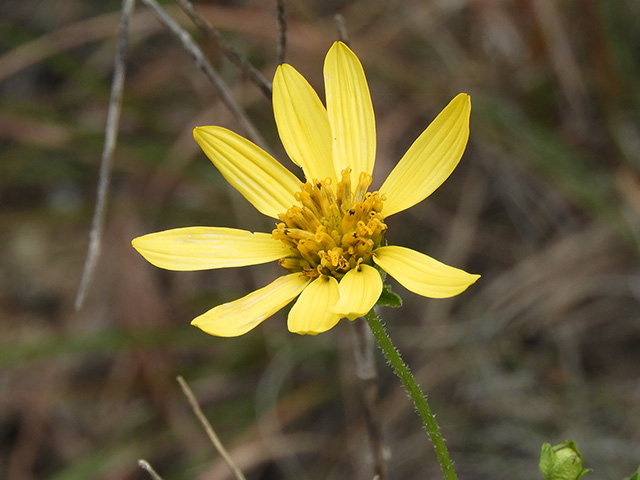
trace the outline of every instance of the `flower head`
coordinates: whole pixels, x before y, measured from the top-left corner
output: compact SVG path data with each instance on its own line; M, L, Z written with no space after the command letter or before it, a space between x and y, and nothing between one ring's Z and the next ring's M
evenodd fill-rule
M427 297L442 298L459 294L479 278L408 248L385 245L386 218L422 201L444 182L458 164L467 143L469 132L470 98L459 93L415 141L378 190L369 191L374 166L376 143L374 114L365 75L358 58L344 43L336 42L328 52L324 68L326 108L310 85L292 66L285 64L278 67L273 84L274 115L281 140L292 161L302 168L306 179L305 184L263 150L244 138L222 127L196 127L193 135L205 153L231 185L262 213L278 220L271 234L217 227L188 227L145 235L132 240L133 245L152 265L171 270L196 270L242 266L277 261L288 272L268 285L240 299L217 306L193 320L192 324L213 335L236 336L245 333L298 297L288 316L288 330L302 334L316 334L333 328L343 316L352 319L366 314L380 297L383 286L379 269L384 270L410 291Z

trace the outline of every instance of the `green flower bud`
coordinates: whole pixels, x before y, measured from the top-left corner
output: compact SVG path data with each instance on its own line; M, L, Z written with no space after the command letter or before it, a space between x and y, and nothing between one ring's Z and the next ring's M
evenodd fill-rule
M576 444L573 440L568 440L554 447L547 443L543 444L540 458L539 467L542 474L546 480L578 480L585 474L591 471L590 469L583 469L583 457Z

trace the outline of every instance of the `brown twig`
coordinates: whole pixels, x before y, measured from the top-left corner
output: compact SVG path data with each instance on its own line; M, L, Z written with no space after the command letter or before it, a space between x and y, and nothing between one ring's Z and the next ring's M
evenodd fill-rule
M97 196L90 234L89 245L82 276L75 301L75 307L78 311L82 306L90 285L101 249L101 244L106 214L107 200L107 194L109 190L114 151L117 143L118 129L122 99L122 94L125 76L125 63L128 40L129 24L134 5L134 0L123 0L118 45L114 62L114 72L106 124L105 139L101 160Z
M153 480L163 480L162 478L153 468L147 461L143 459L139 459L137 462L139 467L148 472L152 479Z
M220 33L194 6L189 0L174 0L189 17L199 29L203 31L208 38L214 41L216 45L222 53L246 75L248 79L254 83L264 94L271 101L272 86L270 82L240 53L230 44L224 38Z
M199 405L198 402L190 388L182 376L178 376L177 380L181 387L183 392L187 399L194 413L204 428L209 438L216 449L220 454L226 463L231 472L237 480L246 480L246 478L230 456L218 437L210 423L207 419Z
M287 21L285 0L276 0L277 14L278 40L277 48L278 64L282 64L286 62L287 50Z
M370 440L375 478L382 480L386 479L386 449L383 438L379 407L378 375L374 355L374 338L364 318L358 318L352 323L353 341L353 347L356 369L356 376L360 379L363 395L363 401L367 433Z
M179 26L177 22L160 6L156 0L140 0L148 7L149 7L158 19L180 42L185 49L191 54L196 64L210 81L220 96L221 100L227 107L244 128L247 135L253 142L262 147L266 147L266 143L262 137L244 112L233 98L230 90L200 49L188 32Z

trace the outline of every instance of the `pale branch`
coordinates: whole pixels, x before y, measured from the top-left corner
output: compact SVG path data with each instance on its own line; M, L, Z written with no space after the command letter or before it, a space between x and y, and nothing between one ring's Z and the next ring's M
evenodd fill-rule
M194 413L200 422L212 443L224 460L233 475L235 476L236 480L246 480L246 478L242 472L233 460L218 437L210 423L204 414L194 394L182 376L178 376L177 380L181 387L183 392L187 399Z
M148 472L152 480L163 480L162 478L153 468L147 461L143 459L139 459L137 462L139 467Z
M338 13L333 17L336 23L336 27L339 39L344 43L348 45L349 43L349 39L345 20L342 15Z
M244 129L248 137L256 144L266 149L266 143L255 127L235 100L229 88L217 72L188 32L181 27L158 3L156 0L140 0L148 7L149 7L158 19L179 41L182 45L192 56L197 66L205 75L210 81L220 96L221 101L225 104Z
M214 42L219 50L235 65L242 71L245 76L257 86L271 102L272 87L270 82L239 52L228 42L224 38L221 34L195 7L190 0L175 0L176 2L200 30L210 39Z
M128 41L129 24L134 5L134 0L123 0L118 43L114 64L114 70L105 131L105 140L101 160L98 184L97 196L89 239L89 245L82 276L75 300L75 307L77 311L82 307L90 285L101 250L102 239L106 215L107 202L113 164L114 153L117 142L118 130L122 100L122 94L125 77L125 64Z

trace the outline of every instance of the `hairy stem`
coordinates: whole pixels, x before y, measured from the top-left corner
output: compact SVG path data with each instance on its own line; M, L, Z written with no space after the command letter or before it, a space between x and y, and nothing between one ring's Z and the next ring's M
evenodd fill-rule
M435 450L437 457L446 480L458 480L442 435L425 396L416 382L408 367L402 359L398 351L394 346L375 311L371 309L365 317L382 352L405 387L421 417Z

